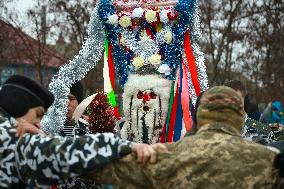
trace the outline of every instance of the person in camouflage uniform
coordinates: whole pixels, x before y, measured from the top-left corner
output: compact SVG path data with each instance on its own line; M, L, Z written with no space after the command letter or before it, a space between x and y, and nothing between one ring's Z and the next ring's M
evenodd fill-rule
M0 92L0 184L0 188L25 188L26 184L42 188L47 188L54 184L66 183L68 178L82 177L90 171L98 170L110 162L121 157L126 154L136 150L139 160L147 160L151 154L154 154L153 149L141 144L137 144L126 141L119 138L110 133L91 135L91 134L79 137L69 138L71 137L49 136L25 134L19 138L16 136L18 127L17 122L24 118L28 120L25 124L31 127L37 126L44 113L54 100L54 98L52 94L33 81L25 77L16 75L11 77L4 83Z
M201 99L199 107L197 111L197 121L199 129L195 135L185 137L184 139L176 143L167 144L170 153L163 153L158 155L157 164L148 164L144 167L139 166L135 160L133 155L129 155L120 160L110 164L99 172L95 172L88 178L104 183L110 183L119 185L123 188L141 188L145 189L149 188L164 189L172 188L183 189L224 188L229 189L276 188L281 188L280 183L279 170L275 168L273 163L275 158L278 157L277 152L270 149L264 146L241 139L240 130L244 121L244 114L242 97L229 87L220 86L222 87L214 87L205 92Z

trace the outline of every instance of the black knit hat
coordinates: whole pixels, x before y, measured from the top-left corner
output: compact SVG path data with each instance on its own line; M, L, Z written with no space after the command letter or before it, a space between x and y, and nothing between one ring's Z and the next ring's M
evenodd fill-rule
M82 84L78 81L74 83L70 89L70 94L74 95L75 96L77 101L79 102L77 103L81 103L83 99L83 89Z
M13 75L3 84L0 93L0 106L8 113L12 116L17 118L22 116L26 114L30 108L39 106L43 106L46 111L53 102L54 98L53 94L34 81L24 76L18 75Z

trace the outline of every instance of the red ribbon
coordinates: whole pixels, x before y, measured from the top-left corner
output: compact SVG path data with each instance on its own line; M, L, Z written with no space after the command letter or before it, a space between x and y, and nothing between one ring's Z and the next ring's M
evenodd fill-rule
M183 74L182 82L182 86L181 101L183 114L183 118L185 125L186 131L189 131L191 128L191 118L189 106L189 101L190 97L188 83L187 71L186 66L183 60L182 66Z
M114 107L114 115L117 119L121 119L120 113L119 112L117 107L118 106Z
M109 72L109 76L111 83L113 91L114 90L115 84L115 69L113 60L112 55L112 46L110 42L109 41L108 48L108 62ZM122 118L121 117L118 110L117 106L115 106L114 109L114 116L118 119Z
M161 143L165 143L167 141L165 141L166 127L166 121L165 121L162 132L160 137L160 141Z
M114 84L115 75L115 71L112 55L112 46L110 42L109 41L108 48L108 59L109 75L112 87L113 91L114 90L115 82Z
M178 85L177 85L175 94L173 104L172 109L169 126L168 134L167 138L167 142L173 142L174 130L176 120L176 116L178 104Z
M190 41L189 33L188 29L185 34L184 43L184 48L186 56L188 63L188 65L191 76L192 83L193 85L197 96L199 96L201 91L199 83L198 76L197 68L195 63L195 59L193 54Z

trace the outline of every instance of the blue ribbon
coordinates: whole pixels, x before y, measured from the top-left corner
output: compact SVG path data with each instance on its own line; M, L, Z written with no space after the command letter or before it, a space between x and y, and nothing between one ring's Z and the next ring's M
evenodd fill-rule
M180 59L180 86L178 88L178 105L176 115L176 117L174 129L174 142L178 141L179 139L180 141L181 136L182 126L183 120L182 122L183 118L183 115L181 101L182 85L183 72L182 67L182 62Z

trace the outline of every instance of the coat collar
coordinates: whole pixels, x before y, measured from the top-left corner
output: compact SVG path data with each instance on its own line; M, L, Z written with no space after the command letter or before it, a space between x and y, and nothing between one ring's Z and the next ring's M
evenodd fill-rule
M0 123L4 122L8 120L9 121L11 125L16 125L16 121L17 122L15 118L10 115L1 107L0 108Z
M216 123L212 123L204 125L200 128L199 129L197 132L198 133L210 131L220 132L230 135L234 136L238 136L241 137L240 132L238 130L231 126L227 124L218 122L214 122Z
M11 117L1 106L0 108L0 116L3 117L10 119Z

